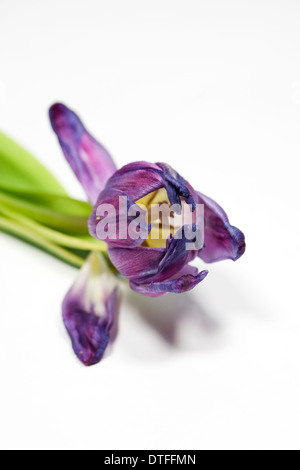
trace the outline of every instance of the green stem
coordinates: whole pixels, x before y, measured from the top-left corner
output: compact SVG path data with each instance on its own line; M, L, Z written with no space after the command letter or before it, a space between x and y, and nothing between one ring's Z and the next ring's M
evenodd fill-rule
M107 246L104 242L93 240L91 236L91 241L80 239L82 238L69 236L43 226L23 216L18 213L11 210L3 206L0 206L0 211L6 216L18 222L23 226L29 229L33 232L50 241L56 244L66 247L80 250L85 251L90 251L107 252Z
M60 231L75 234L88 235L87 221L89 217L81 216L71 215L62 211L60 213L56 208L55 210L44 206L37 203L29 202L24 199L6 194L0 190L0 202L1 204L38 222ZM37 201L39 196L37 194Z
M58 246L42 237L16 222L0 216L0 229L12 235L27 241L60 259L69 264L75 267L80 268L84 264L84 260L78 256L67 250Z

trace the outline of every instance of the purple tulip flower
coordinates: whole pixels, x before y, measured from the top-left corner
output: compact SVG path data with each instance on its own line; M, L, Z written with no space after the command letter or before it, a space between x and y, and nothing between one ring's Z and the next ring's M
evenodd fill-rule
M130 280L131 288L145 295L157 296L172 292L181 293L193 288L206 277L208 271L198 272L188 264L198 256L207 263L228 259L237 260L245 252L245 240L242 232L230 224L227 215L218 204L211 199L198 192L175 171L169 165L140 162L132 163L117 171L112 159L106 150L89 134L76 114L62 104L56 104L50 110L51 123L67 159L94 206L89 225L91 234L97 238L97 208L102 204L110 204L114 206L118 217L119 196L126 196L130 206L141 202L148 204L155 199L159 204L167 198L167 203L180 205L184 202L193 206L204 204L204 246L199 250L190 252L185 250L186 241L184 237L178 239L169 235L164 240L163 246L155 246L148 241L151 228L143 232L138 240L127 239L106 239L109 248L108 252L111 260L121 274Z
M191 290L207 276L208 271L200 271L189 264L197 257L208 263L229 259L236 261L245 253L245 239L242 232L231 225L225 212L216 202L194 189L188 182L167 164L139 162L131 163L118 171L108 151L91 136L75 113L62 104L56 104L50 108L50 120L66 158L85 191L94 208L89 222L89 229L92 236L107 242L110 260L120 273L130 281L130 286L134 291L147 296L156 297L171 293L182 293ZM93 313L93 306L76 309L72 300L73 296L72 290L64 304L64 320L72 340L75 352L87 365L99 361L108 342L109 320L117 303L113 300L106 312L105 320L96 320ZM151 224L144 213L144 223L140 225L139 237L128 237L128 229L133 220L128 214L127 209L140 208L141 214L152 205L162 203L176 207L175 211L180 214L184 205L188 205L194 212L197 205L204 205L204 239L202 245L191 250L187 250L186 226L173 226L171 231L166 232L161 220ZM113 206L116 217L116 233L124 223L124 211L120 209L120 197L125 198L127 202L125 221L127 236L102 236L97 229L99 222L98 209L104 205ZM194 219L190 228L199 229ZM83 289L76 302L80 305L80 297L85 295ZM152 235L159 230L161 234L158 238ZM99 282L98 288L102 290Z

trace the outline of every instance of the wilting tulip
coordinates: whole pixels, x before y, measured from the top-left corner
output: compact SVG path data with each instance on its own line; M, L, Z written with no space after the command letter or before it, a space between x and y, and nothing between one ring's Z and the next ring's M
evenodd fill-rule
M112 342L116 335L117 322L119 309L119 291L116 278L111 272L101 254L93 252L90 256L81 270L77 279L65 298L63 304L63 318L65 326L71 338L74 351L77 356L85 365L90 366L96 364L101 360L109 342Z
M181 293L192 289L205 278L208 272L205 270L200 272L189 264L198 256L208 263L227 259L236 260L243 255L246 246L243 232L230 225L227 215L217 203L197 191L174 170L168 165L160 163L156 164L141 162L132 163L117 171L115 166L107 151L90 136L77 116L64 105L58 104L50 109L50 118L66 157L77 177L85 189L94 207L89 224L90 233L95 237L107 241L109 258L122 275L129 279L131 288L144 295L156 297L170 292ZM186 226L170 225L169 229L163 225L161 219L148 221L146 213L138 237L130 237L126 229L126 237L115 236L116 231L119 235L120 224L124 225L124 214L120 207L120 198L125 198L127 202L126 210L135 207L141 207L141 213L155 204L165 203L170 207L175 205L175 212L180 213L184 205L189 205L194 213L197 205L204 205L204 239L202 244L191 250L187 250ZM101 220L99 208L108 206L113 207L116 215L116 229L111 237L100 233L97 228ZM196 231L200 230L198 221L193 219L191 225ZM133 221L129 214L126 221L127 230ZM160 236L155 236L158 231Z
M137 162L126 166L114 174L108 181L105 188L100 194L90 219L90 233L94 236L106 241L109 248L108 252L112 262L123 276L127 277L133 290L148 296L160 296L169 292L182 293L192 289L207 276L207 271L199 272L188 264L198 256L207 262L217 261L227 259L237 260L244 252L245 248L244 236L239 230L231 226L225 213L217 204L205 196L197 192L176 172L170 166L163 164L151 164L143 162ZM192 208L198 205L204 205L204 244L192 250L187 250L186 245L188 241L182 232L183 227L171 228L172 232L164 233L160 219L149 228L149 233L144 230L142 238L138 240L138 246L135 240L129 239L107 238L101 235L97 229L99 222L99 208L106 207L109 203L114 207L119 222L120 216L118 212L120 195L125 195L130 204L142 205L147 207L165 203L170 206L182 208L185 204L189 204ZM162 231L161 236L153 238L153 232L157 232L160 228Z

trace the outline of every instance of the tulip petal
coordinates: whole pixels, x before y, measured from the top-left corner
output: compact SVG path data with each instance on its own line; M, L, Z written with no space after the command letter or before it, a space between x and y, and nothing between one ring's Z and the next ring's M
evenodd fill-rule
M134 248L115 248L109 249L108 253L111 261L113 264L122 275L130 280L136 281L145 279L154 275L157 274L157 270L160 263L165 256L166 250L157 248L143 247L142 246Z
M166 188L171 205L181 205L181 197L195 208L196 203L195 200L196 193L177 172L168 165L160 163L154 164L141 161L129 164L117 171L108 181L106 189L117 189L126 193L131 200L135 202L141 199L147 195L162 188Z
M187 259L191 260L190 259L192 252L187 250L187 243L193 241L186 238L186 232L185 230L186 226L183 226L177 233L174 238L168 239L167 244L166 254L159 266L159 272L166 272L166 270L173 266L177 266L176 272L178 272L178 264L181 264L183 266L187 263ZM194 225L194 232L196 227ZM168 275L170 276L169 270Z
M186 203L192 206L193 210L196 208L196 204L195 200L193 196L196 195L193 189L171 166L164 163L156 163L162 170L166 188L171 205L177 205L181 206L181 198L185 198L184 199Z
M147 223L147 214L139 206L129 199L126 193L114 188L105 188L105 190L100 193L97 203L94 207L89 222L89 230L91 235L95 238L106 242L110 248L118 247L116 248L135 247L139 246L148 238L152 226ZM113 212L109 218L108 214L105 218L105 226L109 224L115 227L115 237L108 237L104 230L99 231L99 223L101 219L99 216L99 208L109 208L110 205ZM131 237L129 232L131 224L137 227L135 216L128 215L132 209L134 214L139 213L141 222L139 226L139 230L136 230L137 234L137 238ZM102 216L103 209L101 213Z
M224 211L217 203L208 197L198 192L198 204L204 204L204 220L205 224L204 233L204 247L199 253L199 257L204 261L208 263L229 259L236 261L244 254L246 246L244 234L240 230L235 227L230 225L227 214Z
M116 279L110 272L102 256L98 253L92 253L80 272L76 281L66 296L63 303L63 320L72 342L74 352L78 358L84 365L89 366L96 364L101 360L110 341L113 341L116 335L117 322L119 309L119 292Z
M114 265L122 275L136 283L147 283L150 279L154 282L161 282L172 278L197 256L197 251L190 251L186 249L186 243L191 241L186 239L184 227L179 231L182 232L181 238L175 238L180 235L178 233L175 237L168 240L166 249L146 247L142 246L131 248L115 248L109 249L109 257Z
M95 203L100 192L104 187L108 179L114 174L117 169L111 157L105 148L92 137L85 128L77 115L63 104L58 103L52 106L49 111L50 119L53 129L57 136L65 156L76 176L82 185L91 203Z
M168 293L175 293L180 294L191 290L195 288L200 282L204 280L208 273L208 271L203 271L196 275L187 274L175 279L171 280L162 282L152 282L148 284L137 284L131 281L130 286L133 290L145 296L154 297L159 297L167 294Z
M119 170L111 177L107 183L106 189L109 190L113 189L122 191L122 192L126 193L129 199L135 202L141 199L148 194L164 187L163 171L158 166L147 162L140 161L128 164Z

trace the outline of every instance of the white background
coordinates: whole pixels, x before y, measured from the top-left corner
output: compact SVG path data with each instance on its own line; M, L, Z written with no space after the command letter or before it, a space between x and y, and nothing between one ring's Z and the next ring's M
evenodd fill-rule
M4 234L0 234L0 448L8 449L279 449L300 448L299 179L300 135L300 5L298 0L183 0L97 0L73 1L1 0L0 37L0 128L25 145L53 171L74 197L85 197L65 162L47 121L47 107L55 101L63 101L79 113L91 131L109 148L119 165L138 160L168 161L199 190L216 199L228 211L231 221L245 232L248 246L245 256L236 263L228 262L209 266L210 276L191 294L154 301L133 295L123 304L119 337L110 356L96 367L84 369L74 356L61 320L61 302L77 271Z

